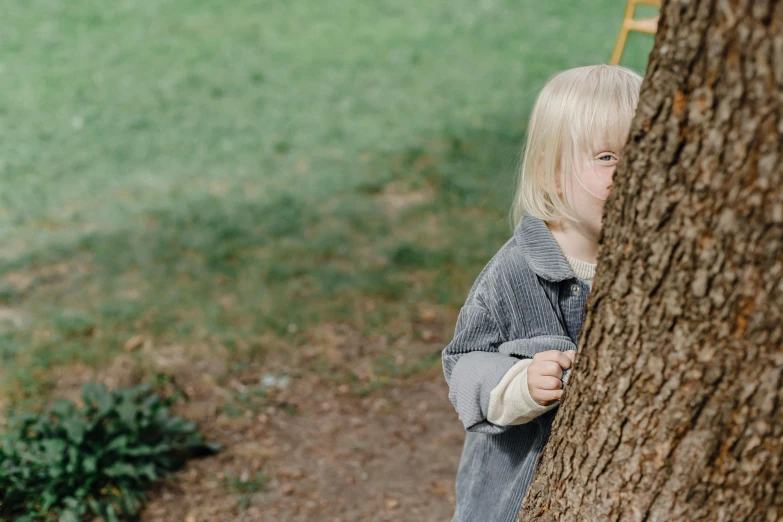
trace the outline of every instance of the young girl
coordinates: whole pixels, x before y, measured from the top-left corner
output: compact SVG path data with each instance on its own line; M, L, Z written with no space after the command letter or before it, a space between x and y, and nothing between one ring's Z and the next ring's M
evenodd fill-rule
M599 65L568 70L555 75L543 88L533 108L513 211L516 228L513 235L478 276L460 313L453 341L443 350L442 361L451 400L467 432L456 482L457 504L453 522L514 522L535 470L536 461L548 439L562 389L575 358L577 338L583 319L583 311L595 271L603 205L610 191L612 177L637 104L641 77L631 70L617 66Z

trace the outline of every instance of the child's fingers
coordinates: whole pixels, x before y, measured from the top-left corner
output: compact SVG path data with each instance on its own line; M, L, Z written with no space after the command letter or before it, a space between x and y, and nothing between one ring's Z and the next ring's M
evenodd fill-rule
M549 351L541 352L535 355L533 359L535 361L551 361L556 362L560 365L562 369L567 369L572 366L573 360L564 352L556 350L551 350Z
M563 353L571 360L572 364L576 361L575 360L577 352L576 350L569 350Z
M534 362L527 371L539 375L546 376L550 376L558 378L562 378L563 370L560 363L555 361L543 361Z
M532 394L533 399L540 404L544 405L548 405L552 402L558 400L562 397L563 391L561 390L537 390L536 393Z
M529 386L531 389L544 390L557 390L562 389L563 385L562 380L556 377L536 375L537 376L529 376Z
M533 356L533 360L558 360L559 356L563 354L563 352L556 350L548 350L546 351L538 352Z

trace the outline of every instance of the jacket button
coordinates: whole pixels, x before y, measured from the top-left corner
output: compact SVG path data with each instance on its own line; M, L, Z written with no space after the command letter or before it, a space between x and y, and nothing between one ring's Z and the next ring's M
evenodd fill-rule
M572 293L577 294L579 293L580 289L579 285L577 284L572 284L571 289Z

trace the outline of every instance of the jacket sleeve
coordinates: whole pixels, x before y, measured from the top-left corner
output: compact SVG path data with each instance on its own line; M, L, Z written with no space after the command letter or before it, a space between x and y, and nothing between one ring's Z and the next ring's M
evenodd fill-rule
M496 426L487 420L491 393L511 367L519 361L517 357L500 353L497 348L504 341L501 329L485 306L478 300L473 299L461 309L457 323L454 339L442 352L442 360L444 372L449 388L449 397L467 431L496 434L506 431L510 426Z

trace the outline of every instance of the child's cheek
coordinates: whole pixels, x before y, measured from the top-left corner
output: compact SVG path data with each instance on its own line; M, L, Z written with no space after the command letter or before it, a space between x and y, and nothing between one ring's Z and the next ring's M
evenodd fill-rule
M605 191L606 195L611 191L612 184L614 171L614 168L606 170L608 171L602 174L601 178L601 189Z

